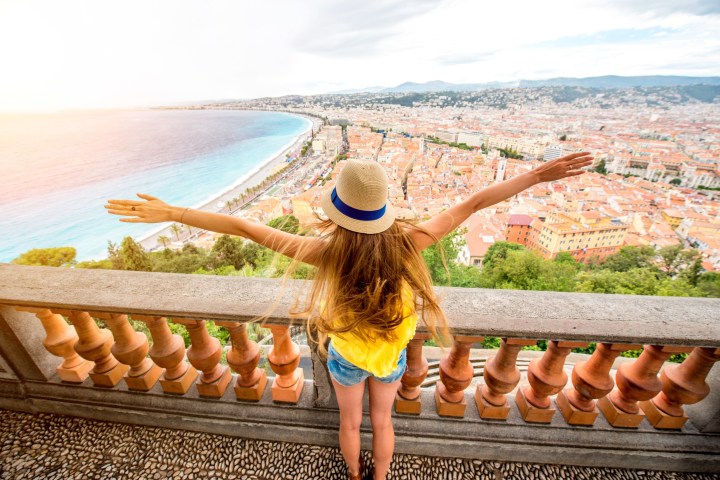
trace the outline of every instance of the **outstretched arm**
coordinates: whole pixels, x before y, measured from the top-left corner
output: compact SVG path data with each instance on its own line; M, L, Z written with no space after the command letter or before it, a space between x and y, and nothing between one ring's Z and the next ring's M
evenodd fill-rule
M470 216L477 211L500 202L538 183L555 180L584 173L584 171L579 169L592 163L593 157L589 157L589 152L582 152L568 155L546 163L530 171L484 189L426 221L419 224L420 229L411 229L410 234L419 250L426 248L435 243L435 239L440 239L454 230ZM421 230L427 231L436 238L430 236Z
M245 237L275 251L309 264L316 265L319 259L325 242L317 237L306 237L292 234L264 225L229 215L203 211L170 205L159 199L146 194L136 194L145 201L131 200L109 200L105 208L112 214L126 216L119 221L135 223L155 223L172 221L215 232Z

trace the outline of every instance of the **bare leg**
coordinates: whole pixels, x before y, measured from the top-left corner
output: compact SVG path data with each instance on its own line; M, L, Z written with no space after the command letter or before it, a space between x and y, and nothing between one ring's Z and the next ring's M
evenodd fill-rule
M370 414L373 431L373 456L375 468L374 472L376 480L384 480L389 469L394 449L394 433L391 416L396 393L401 383L400 379L392 383L383 383L374 378L370 377L369 383Z
M349 474L357 474L359 470L360 444L360 426L362 419L362 401L365 385L364 381L356 385L349 387L342 386L334 380L331 375L331 379L335 390L340 413L340 420L339 441L342 454L348 466Z

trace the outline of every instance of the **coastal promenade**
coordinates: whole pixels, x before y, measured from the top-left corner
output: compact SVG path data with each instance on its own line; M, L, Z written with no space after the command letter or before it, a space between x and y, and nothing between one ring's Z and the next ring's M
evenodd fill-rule
M222 211L226 202L237 197L247 190L262 183L277 167L286 163L288 155L299 154L302 145L312 137L312 132L318 130L322 123L318 118L296 114L292 114L298 116L302 116L312 122L312 127L307 131L298 137L296 141L277 155L268 161L239 184L231 188L196 209L206 211L217 212ZM149 235L143 237L139 242L146 250L153 250L159 245L158 238L162 236L174 239L170 224L165 227ZM147 193L152 194L152 192L142 192Z

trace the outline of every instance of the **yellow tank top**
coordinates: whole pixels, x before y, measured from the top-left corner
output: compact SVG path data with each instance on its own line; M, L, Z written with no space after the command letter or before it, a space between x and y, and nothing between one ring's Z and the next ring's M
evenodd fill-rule
M377 338L376 334L368 332L371 339L368 343L353 335L348 334L341 338L333 334L329 334L334 349L344 358L356 366L369 372L378 377L385 377L391 374L397 367L400 353L414 336L417 322L417 315L415 311L412 291L407 285L403 292L403 322L395 330L397 340L390 342Z

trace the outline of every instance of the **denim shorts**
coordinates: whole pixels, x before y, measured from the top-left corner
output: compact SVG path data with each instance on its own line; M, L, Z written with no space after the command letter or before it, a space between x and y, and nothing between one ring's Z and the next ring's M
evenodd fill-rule
M351 363L339 354L333 347L331 340L328 350L327 366L332 378L342 385L347 387L355 385L363 381L369 377L373 377L384 383L391 383L400 379L403 375L407 367L406 349L403 349L400 354L397 368L389 375L385 377L378 377L370 372L360 368Z

